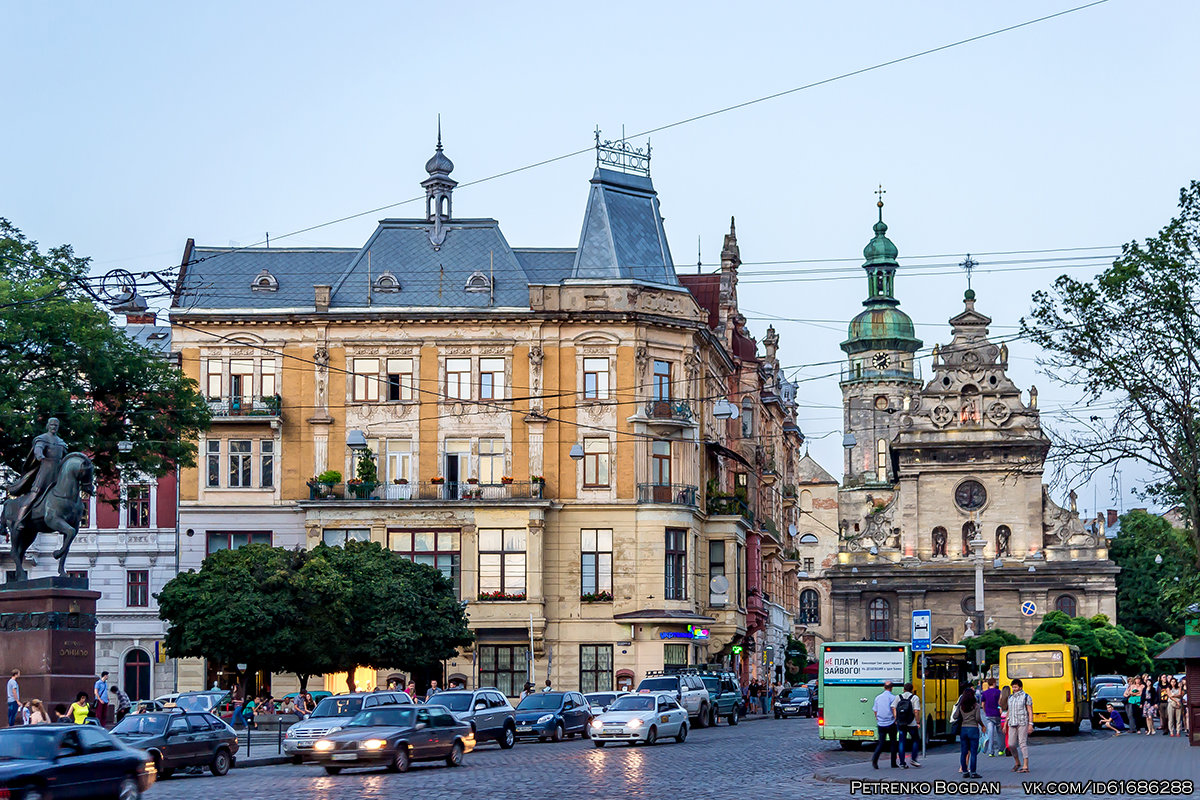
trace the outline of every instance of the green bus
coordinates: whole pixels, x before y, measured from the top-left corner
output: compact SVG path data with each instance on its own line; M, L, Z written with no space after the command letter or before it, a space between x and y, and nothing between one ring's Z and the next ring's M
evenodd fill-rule
M865 741L875 741L878 734L873 708L874 700L888 679L893 683L893 693L899 694L906 682L913 682L916 696L926 695L922 712L927 736L951 736L947 719L967 676L966 648L959 645L935 645L926 656L924 687L921 674L920 653L913 653L909 643L878 641L860 642L830 642L819 646L818 703L818 738L839 741L844 748L852 748Z

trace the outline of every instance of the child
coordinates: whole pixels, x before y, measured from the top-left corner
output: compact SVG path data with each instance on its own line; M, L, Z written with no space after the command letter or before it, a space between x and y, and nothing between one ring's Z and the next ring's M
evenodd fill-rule
M1115 710L1113 705L1109 703L1106 708L1110 716L1100 716L1101 727L1114 731L1115 736L1120 736L1126 729L1123 718L1119 711Z

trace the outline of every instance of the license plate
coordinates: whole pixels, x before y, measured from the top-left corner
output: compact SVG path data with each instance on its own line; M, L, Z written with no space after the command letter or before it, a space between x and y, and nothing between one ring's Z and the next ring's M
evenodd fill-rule
M876 732L869 730L854 730L852 735L859 736L874 736Z
M522 733L531 732L532 728L531 726L518 726L517 731Z
M331 760L340 761L350 761L357 760L357 753L336 753L331 755Z
M294 746L298 749L312 749L312 743L306 742L299 742Z
M1115 709L1120 709L1125 707L1125 703L1118 703L1114 702L1112 704Z

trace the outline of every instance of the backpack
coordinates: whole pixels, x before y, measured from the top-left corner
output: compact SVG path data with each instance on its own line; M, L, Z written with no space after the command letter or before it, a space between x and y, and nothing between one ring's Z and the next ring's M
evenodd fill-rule
M906 693L900 695L899 699L895 707L895 713L897 724L901 726L911 726L914 722L915 718L913 705L911 697Z

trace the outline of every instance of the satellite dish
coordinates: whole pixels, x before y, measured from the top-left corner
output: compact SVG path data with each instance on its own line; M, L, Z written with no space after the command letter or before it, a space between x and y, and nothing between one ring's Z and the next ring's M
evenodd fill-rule
M727 594L730 585L728 579L722 575L717 575L710 580L710 592L714 594Z
M798 532L798 527L794 524L790 524L788 529L789 535L794 537Z

